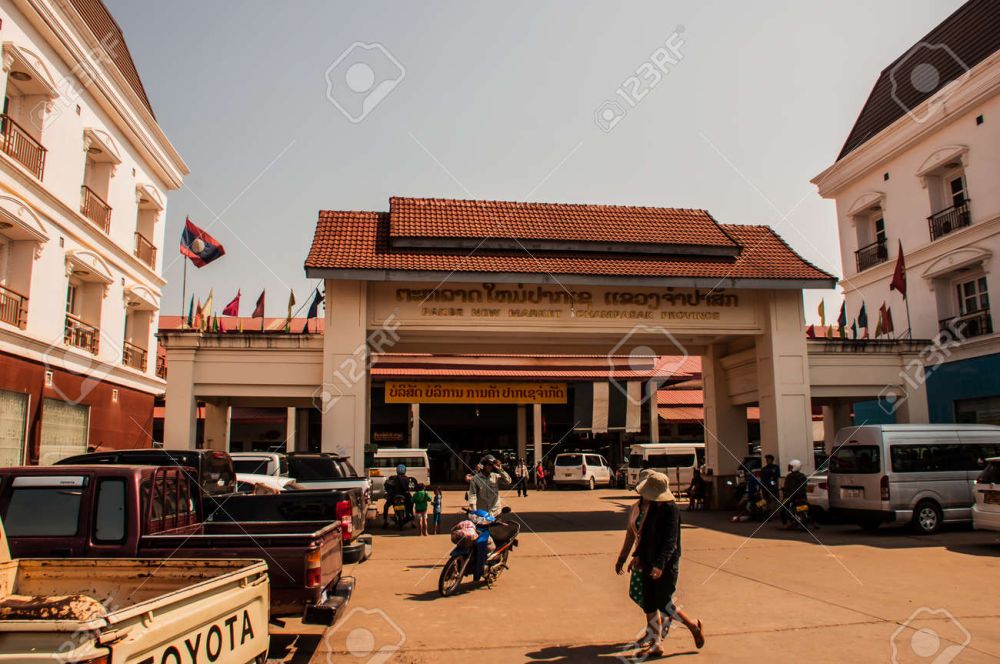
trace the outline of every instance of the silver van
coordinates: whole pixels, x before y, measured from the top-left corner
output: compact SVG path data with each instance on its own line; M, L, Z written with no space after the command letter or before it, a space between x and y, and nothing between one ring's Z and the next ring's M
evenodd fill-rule
M933 534L946 522L972 521L973 482L985 466L986 459L1000 454L1000 426L948 424L894 424L845 427L838 432L829 467L828 479L830 508L833 514L855 522L867 529L874 529L883 523L911 523L919 533Z

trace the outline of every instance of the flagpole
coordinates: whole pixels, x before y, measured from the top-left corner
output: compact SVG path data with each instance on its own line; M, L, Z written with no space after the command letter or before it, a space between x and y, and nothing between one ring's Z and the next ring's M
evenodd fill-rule
M912 331L910 319L910 314L909 310L908 297L904 296L904 301L905 309L907 317L907 335L908 339L912 340Z
M184 265L183 269L182 286L182 305L180 310L181 316L181 326L183 329L186 325L185 313L186 291L186 279L187 265L188 261L186 257L183 260Z

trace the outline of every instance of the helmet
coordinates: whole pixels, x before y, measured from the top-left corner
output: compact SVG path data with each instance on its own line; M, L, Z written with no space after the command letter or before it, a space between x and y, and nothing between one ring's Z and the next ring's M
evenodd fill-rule
M797 460L798 459L793 459L788 465L790 470L794 472L800 470L801 466L801 461Z
M400 464L396 467L396 471L397 475L405 475L407 468L405 464Z

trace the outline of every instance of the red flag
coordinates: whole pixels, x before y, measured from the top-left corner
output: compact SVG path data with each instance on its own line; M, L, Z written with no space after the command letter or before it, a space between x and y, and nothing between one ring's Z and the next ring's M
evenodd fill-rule
M812 339L816 339L815 326L811 324L806 330L806 334L807 338Z
M237 294L231 302L226 305L222 312L222 315L227 316L239 316L239 308L241 293L239 288Z
M905 299L906 295L906 271L903 250L901 240L899 240L898 251L898 255L893 277L890 283L890 290L896 290L900 292Z
M891 307L887 307L885 312L883 324L883 332L888 333L894 332L894 327L891 312Z
M266 288L260 295L257 300L255 308L250 316L253 318L263 318L264 316L265 298Z

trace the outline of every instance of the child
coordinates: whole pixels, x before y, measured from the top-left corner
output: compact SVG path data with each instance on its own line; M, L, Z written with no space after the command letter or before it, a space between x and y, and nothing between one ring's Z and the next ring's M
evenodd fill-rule
M431 496L425 490L424 485L418 483L417 490L412 497L412 502L415 516L418 528L418 534L424 536L428 535L427 509L428 505L431 501Z
M434 488L434 491L432 503L433 509L433 528L434 534L439 534L440 525L443 507L443 495L439 486Z

